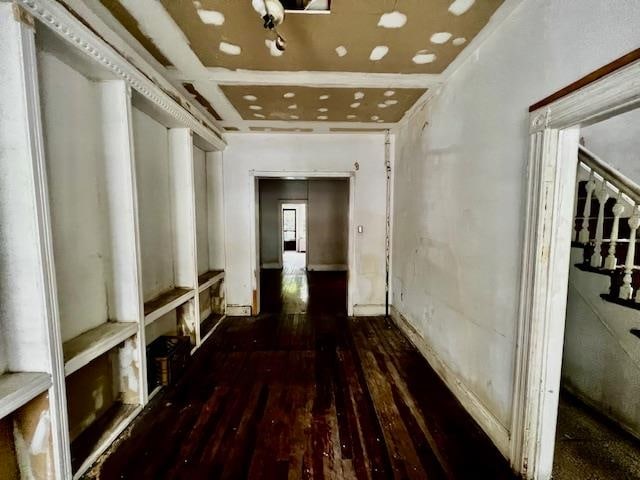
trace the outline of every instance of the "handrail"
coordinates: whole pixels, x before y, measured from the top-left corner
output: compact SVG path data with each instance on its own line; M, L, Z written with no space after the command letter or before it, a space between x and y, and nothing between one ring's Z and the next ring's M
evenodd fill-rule
M584 163L607 180L611 182L614 186L627 195L638 204L640 203L640 187L637 183L630 179L620 172L604 162L592 152L583 146L579 144L578 156L579 160Z

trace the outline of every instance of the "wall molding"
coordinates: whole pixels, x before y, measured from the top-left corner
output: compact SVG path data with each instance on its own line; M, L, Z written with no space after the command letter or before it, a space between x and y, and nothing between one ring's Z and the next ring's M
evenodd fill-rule
M57 1L53 0L14 0L19 5L41 22L76 48L111 72L117 77L123 79L128 85L179 122L207 141L218 150L223 150L226 144L217 128L202 118L197 118L189 112L165 91L157 85L129 62L111 46L78 20L73 14Z
M428 344L415 328L398 310L395 306L390 306L391 317L394 322L419 351L442 380L476 422L488 436L504 457L508 459L510 443L509 431L465 384L459 377Z

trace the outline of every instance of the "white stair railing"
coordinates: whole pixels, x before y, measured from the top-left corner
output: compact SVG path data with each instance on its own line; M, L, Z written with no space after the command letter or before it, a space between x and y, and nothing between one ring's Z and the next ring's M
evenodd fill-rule
M640 227L640 186L604 162L594 154L580 145L578 155L579 159L578 182L586 182L584 190L585 196L582 212L576 212L575 224L580 226L579 232L574 232L573 238L583 245L591 244L593 251L589 263L591 268L613 271L620 269L623 276L618 295L619 299L640 304L640 289L634 292L634 272L639 268L636 264L635 259L637 249L638 231ZM624 262L619 261L617 251L620 245L626 243L628 236L621 237L621 219L626 219L629 227L628 246ZM598 204L595 232L593 238L589 223L594 220L592 216L592 201L595 196ZM612 197L616 199L611 211L613 217L607 217L607 201ZM605 243L608 243L607 255L603 264L602 248ZM610 238L606 239L606 231L610 224ZM619 280L620 276L613 276Z

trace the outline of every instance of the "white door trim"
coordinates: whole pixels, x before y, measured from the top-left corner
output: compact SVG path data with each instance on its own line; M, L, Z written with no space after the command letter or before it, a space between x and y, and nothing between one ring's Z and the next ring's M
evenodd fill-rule
M250 214L252 219L250 236L251 250L252 285L254 294L254 304L255 308L252 314L256 315L260 313L260 274L259 245L258 200L258 179L263 178L298 179L319 178L342 178L349 179L349 209L348 216L349 220L348 245L348 270L347 293L347 312L349 316L353 315L354 292L356 287L355 242L355 171L331 171L327 172L317 171L267 171L249 170L249 176L252 202ZM307 248L309 243L307 239Z
M520 293L512 423L511 428L510 455L513 468L528 479L545 480L551 478L560 381L569 266L569 258L576 175L579 128L640 106L640 61L635 61L531 113L530 122L531 143L527 174L528 178L523 259Z

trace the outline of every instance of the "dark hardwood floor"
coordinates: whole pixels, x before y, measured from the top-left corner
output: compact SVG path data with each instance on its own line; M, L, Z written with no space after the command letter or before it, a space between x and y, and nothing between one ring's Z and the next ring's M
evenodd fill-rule
M227 318L194 358L191 366L178 384L159 394L101 463L93 469L92 475L105 479L396 479L512 479L507 463L408 340L396 327L382 317L353 319L345 316L346 273L330 275L310 275L309 302L291 299L281 292L282 277L277 286L264 284L278 297L268 309L272 311L255 318ZM286 313L278 311L277 304L307 306L307 313Z

